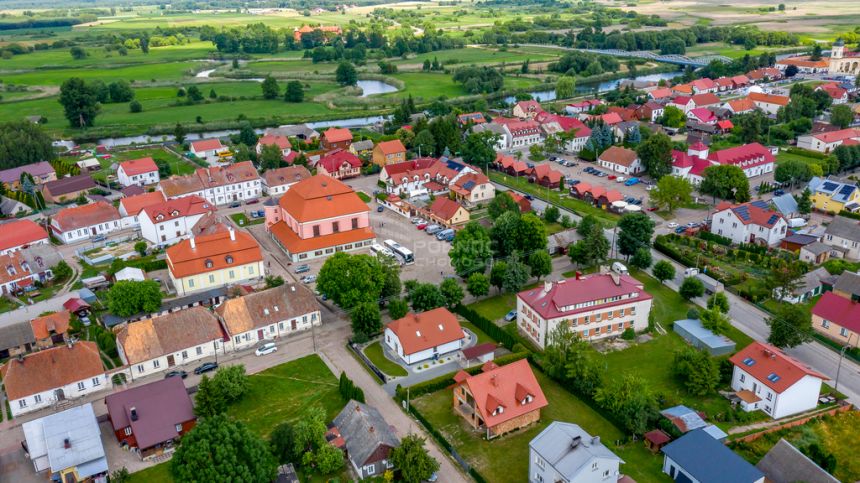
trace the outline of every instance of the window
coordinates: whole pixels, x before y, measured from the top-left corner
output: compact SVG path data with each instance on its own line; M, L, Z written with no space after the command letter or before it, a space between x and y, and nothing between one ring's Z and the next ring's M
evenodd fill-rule
M340 231L339 227L339 223L338 221L334 221L333 223L332 221L332 229L333 233L337 233Z
M770 392L769 391L766 395L766 399L769 401L771 401L773 396L774 395Z
M741 374L739 380L741 383L745 382L745 374Z
M240 343L241 339L241 337L239 336L235 336L234 339L235 343Z
M598 462L596 461L592 463L592 467L591 468L593 471L598 469Z
M188 357L187 351L182 351L181 355L183 359L187 359Z
M193 288L195 286L194 281L194 279L190 279L189 278L188 283L189 288Z
M178 433L182 431L182 424L176 424L175 427L176 432Z
M848 337L848 329L843 327L843 328L840 329L840 335L843 337Z
M536 465L540 468L543 469L545 468L545 464L544 460L541 457L537 456L536 455L535 461Z
M248 269L248 273L252 275L254 274L254 268L253 266L249 266Z
M81 391L85 390L85 383L83 382L78 382L77 384L77 388L80 392Z
M358 222L358 218L352 218L351 222L352 224L352 229L357 229L359 226Z
M92 377L92 385L95 386L99 386L100 384L100 380L98 377L94 377L93 379Z
M233 279L234 277L235 279L235 274L234 270L230 270L229 273L229 278Z
M609 477L610 471L608 469L603 472L603 478L605 478Z
M319 237L320 235L320 229L319 225L315 225L312 227L313 237Z
M209 283L213 283L215 282L215 278L214 275L210 274L208 277L209 281Z
M365 473L368 475L373 475L375 472L375 465L368 465L363 468Z
M19 408L25 408L27 407L27 403L25 399L21 399L17 402L19 403Z
M132 433L132 428L129 426L124 429L124 433L126 436L130 436Z
M821 321L821 326L826 329L829 328L830 324L831 323L827 320L825 319Z
M144 370L144 366L142 364L138 364L140 365L137 365L137 369L139 373L142 373Z
M37 403L37 404L42 402L42 400L41 395L38 395L38 394L34 396L34 402Z
M225 260L227 264L231 264L234 262L234 258L230 255L227 255L225 258Z
M153 363L153 367L157 369L158 368L160 367L160 361L158 360L154 360Z

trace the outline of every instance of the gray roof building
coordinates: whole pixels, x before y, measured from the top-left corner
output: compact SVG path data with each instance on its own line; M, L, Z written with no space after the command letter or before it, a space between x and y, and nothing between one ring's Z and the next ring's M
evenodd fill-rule
M108 465L101 439L99 426L91 403L87 403L38 419L24 423L22 427L25 437L29 455L37 473L48 469L51 475L70 468L75 469L79 478L83 479L107 473Z
M374 144L372 140L362 140L360 141L356 141L351 144L351 150L358 152L368 151L373 150Z
M690 319L684 319L673 322L673 330L698 349L706 350L710 355L715 356L731 354L735 349L735 342L724 336L716 334L703 326L700 320Z
M780 439L759 462L756 467L764 473L768 481L775 483L792 483L796 482L815 483L835 483L839 481L823 469L784 439Z
M703 428L709 435L718 440L722 441L726 439L728 435L716 426L706 422L698 412L688 407L682 405L678 405L661 411L661 414L672 422L680 432L685 433L697 429Z
M786 194L772 198L771 202L780 213L787 217L790 217L799 212L797 202L791 193L786 193Z
M17 353L29 351L31 345L35 343L35 338L31 326L27 320L9 325L0 326L0 357L8 357L12 351L9 349L19 349Z
M599 477L604 478L612 477L611 482L618 479L618 465L625 462L600 442L599 436L591 436L578 425L566 422L554 421L529 443L530 451L530 468L529 475L530 481L563 481L567 482L592 481L595 466ZM536 472L541 478L535 478Z
M836 216L827 227L825 232L825 236L838 236L838 237L854 241L860 241L860 221L841 216Z
M270 128L265 131L265 134L280 135L289 137L293 137L305 140L320 137L319 132L318 132L306 124L300 124L296 125L286 125L275 128Z
M378 410L367 405L351 400L332 422L344 441L348 459L361 478L373 475L379 475L387 468L391 467L388 461L390 451L400 444L399 440L389 425Z
M816 256L831 250L830 246L820 242L816 241L816 242L811 243L802 247L802 250L806 251Z
M849 294L853 297L860 298L860 273L846 271L838 276L833 286L834 291L842 292L846 294Z
M689 432L662 448L665 458L663 471L676 481L695 481L699 483L759 483L764 481L764 474L702 429L698 429Z

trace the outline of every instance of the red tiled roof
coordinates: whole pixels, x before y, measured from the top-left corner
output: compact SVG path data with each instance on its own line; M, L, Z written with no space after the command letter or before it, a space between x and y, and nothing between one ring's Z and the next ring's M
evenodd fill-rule
M160 191L154 191L138 195L128 197L120 199L120 205L129 216L137 216L143 208L160 203L165 201L164 193Z
M309 178L311 174L306 167L299 165L291 166L267 170L263 175L267 186L270 187L285 185L294 183Z
M722 165L738 165L741 169L765 164L773 163L775 159L771 151L759 143L756 142L712 152L708 155L708 159Z
M30 321L34 336L38 340L46 339L51 337L52 333L59 334L64 334L68 331L70 320L70 312L66 310L38 317Z
M854 332L860 333L860 303L851 300L837 295L829 291L824 293L820 299L812 309L812 314L820 317L830 322L845 328Z
M350 130L346 128L330 128L323 132L322 136L327 142L334 143L346 141L350 141L354 138Z
M18 399L65 386L79 381L86 380L104 374L104 369L96 342L86 341L79 341L71 347L63 346L44 350L25 356L22 362L12 358L1 369L7 397L11 400Z
M154 223L159 223L182 217L198 215L216 211L216 207L206 200L196 195L192 195L176 199L164 201L160 203L144 206L143 211L150 220Z
M251 235L244 231L235 231L235 240L230 240L230 230L208 235L197 236L194 240L195 248L191 248L191 240L186 239L170 247L166 251L169 269L175 278L181 278L189 276L263 261L263 256L259 245ZM207 260L212 262L209 268L206 264Z
M393 178L397 175L413 170L420 170L428 168L438 161L436 158L426 157L422 157L411 160L398 163L388 164L381 169L386 172L388 176ZM501 154L502 153L497 153L497 159Z
M733 129L734 126L731 120L727 119L723 119L725 120L720 120L716 123L719 128L723 130L729 130Z
M712 89L716 86L715 82L709 78L705 77L703 78L697 79L691 82L691 86L696 89L702 91L700 90L705 90Z
M259 139L257 144L261 146L276 145L280 150L289 149L292 147L288 137L287 136L272 134L268 134L263 136Z
M797 57L793 57L780 60L775 63L781 65L794 65L798 67L823 68L827 68L829 64L827 60L822 59L817 61L810 60L808 56L801 56Z
M200 152L212 150L218 150L224 148L220 140L216 138L217 139L208 139L196 141L191 143L192 150L195 152Z
M660 99L670 97L673 95L671 88L658 88L649 92L649 96L654 99Z
M734 205L728 202L722 202L715 208L715 213L721 212L729 209L733 211L738 219L745 225L752 224L772 228L779 220L785 218L778 212L767 208L762 208L762 201L750 202Z
M832 131L814 134L813 137L825 143L831 143L841 141L843 141L854 138L860 138L860 128L847 128L836 131Z
M349 230L322 236L303 239L298 236L284 221L280 221L271 226L270 230L272 234L290 254L295 254L304 253L330 247L339 246L351 243L375 239L377 237L370 227Z
M491 428L525 414L543 408L549 404L527 360L521 360L502 366L488 363L484 372L471 376L464 372L459 383L465 385L474 398L476 409L487 426ZM531 401L524 404L527 396L531 396ZM504 410L495 412L500 405Z
M539 112L543 111L542 106L537 101L531 100L524 101L520 101L515 105L525 112Z
M383 155L387 155L406 152L406 149L402 143L399 139L395 139L395 140L379 142L376 146L381 151Z
M690 113L695 117L701 122L706 123L714 121L716 117L713 112L706 108L700 108L691 109Z
M462 206L455 201L443 196L435 198L435 200L429 208L429 211L443 220L451 220Z
M126 175L131 176L147 173L155 171L158 172L158 168L152 157L143 158L131 160L120 163L119 167L122 168Z
M710 93L702 93L700 94L696 94L691 97L694 104L699 107L704 106L719 104L721 102L719 98L716 94Z
M731 100L727 102L733 112L740 113L749 111L754 110L756 106L752 100L748 96L743 98Z
M786 106L790 102L790 98L786 96L775 95L755 92L751 92L747 95L749 99L756 103L760 102L761 103L774 104L782 106Z
M0 225L0 251L29 244L49 238L48 234L42 226L29 219L16 220Z
M64 208L53 217L52 223L60 228L63 233L72 230L121 219L118 210L110 204L104 201L98 201L98 202L75 207Z
M519 292L517 296L534 311L541 315L545 319L564 317L586 311L593 311L599 308L611 307L630 304L651 299L651 295L645 291L642 283L628 275L604 274L593 274L579 279L569 279L553 283L548 292L544 286L537 287ZM594 301L609 299L619 296L628 296L630 297L612 302L598 303L575 309L562 311L563 308ZM618 283L614 282L617 276Z
M829 378L818 373L791 357L785 354L778 348L772 345L760 342L754 342L734 355L729 359L734 365L748 373L760 382L778 393L783 392L807 375L825 380ZM752 360L754 364L748 365L743 362L748 359ZM772 374L778 375L778 380L773 381Z
M845 89L840 87L834 83L827 83L829 84L824 84L817 87L816 90L821 90L825 92L833 99L837 100L841 99L849 92Z
M604 161L627 167L630 167L638 157L637 153L634 151L623 147L615 146L611 146L600 155L598 159Z
M468 195L476 188L484 184L490 183L490 180L486 176L481 173L469 173L463 176L462 176L451 186L451 190L462 195ZM469 182L473 182L468 189L465 187Z
M410 312L402 318L393 321L385 327L397 335L404 354L409 355L465 338L464 333L456 317L443 306L429 311L418 313Z
M738 86L749 84L750 80L747 76L743 75L739 75L731 77L732 82L736 85L740 85Z
M362 201L352 189L342 182L324 175L316 175L292 185L279 201L279 206L300 223L360 213L369 211L368 205Z
M536 165L532 170L532 174L539 180L546 178L552 183L555 183L560 181L562 177L562 173L554 169L548 164L542 164L540 165Z
M327 172L332 173L339 171L344 164L348 164L353 168L357 168L361 167L362 163L361 159L347 150L337 149L321 157L317 163L317 165L325 168Z
M624 121L619 114L614 112L611 112L597 117L601 120L607 125L612 125L617 124Z
M607 202L612 203L612 202L622 200L624 197L622 193L616 190L610 190L605 193L604 197L606 198Z
M487 342L462 350L463 357L467 360L473 359L484 355L489 354L495 351L497 347L494 343Z

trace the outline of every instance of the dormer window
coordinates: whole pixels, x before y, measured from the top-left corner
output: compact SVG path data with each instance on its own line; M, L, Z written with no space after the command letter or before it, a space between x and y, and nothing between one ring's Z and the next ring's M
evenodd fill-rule
M234 262L232 255L227 255L225 258L226 263L231 264Z
M206 259L204 263L206 268L212 268L214 265L213 261L210 259Z
M163 220L164 218L165 217L161 214L160 214L156 216L156 220L159 221Z
M501 414L503 414L504 410L504 406L497 406L493 411L492 415L495 416Z
M530 395L526 395L526 397L521 401L521 405L525 405L533 401L533 399L532 395L528 394Z
M179 215L179 214L178 210L175 210L171 212L171 216L175 216L174 217Z

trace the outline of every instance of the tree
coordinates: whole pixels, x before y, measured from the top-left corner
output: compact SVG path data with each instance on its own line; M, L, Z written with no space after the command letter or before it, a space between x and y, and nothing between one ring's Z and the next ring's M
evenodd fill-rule
M400 470L400 478L407 483L418 483L428 480L439 468L439 463L433 458L428 453L424 445L425 439L416 434L409 434L401 440L400 445L394 448L391 452L390 456L392 464Z
M485 227L476 222L470 222L461 230L457 233L452 243L452 247L449 253L452 265L458 275L464 277L474 272L483 273L489 263L492 256L490 233Z
M55 282L60 282L69 279L72 275L73 271L66 261L62 260L52 268L52 274L53 272Z
M496 192L495 196L488 205L488 214L494 220L500 217L505 212L510 211L519 214L520 212L520 207L507 191Z
M854 114L850 106L846 104L833 105L830 110L830 123L843 129L851 125L854 119Z
M519 218L516 231L515 248L523 253L531 253L537 250L542 250L546 248L547 244L546 226L534 213L526 213Z
M566 99L574 97L576 83L575 78L570 76L563 76L558 79L556 86L556 95L557 99Z
M134 250L138 252L140 255L142 257L146 255L147 247L147 243L144 241L140 241L134 244Z
M195 394L195 401L194 410L196 415L200 417L208 417L223 413L227 404L222 393L217 388L208 375L203 375L198 386L198 390Z
M508 259L506 269L504 275L503 287L506 292L513 293L519 292L527 282L529 277L529 267L520 261L519 256L515 253Z
M72 127L81 128L93 126L100 109L97 94L94 89L90 86L81 78L73 77L65 80L61 85L60 90L59 103L64 107L64 115Z
M596 226L602 230L601 225L599 219L595 216L590 214L583 217L580 221L576 228L578 235L583 238L592 233L593 233L593 227Z
M218 96L214 88L212 88L210 89L209 98L213 100L214 100L218 98Z
M723 313L728 313L730 306L728 298L723 292L717 292L707 299L707 309L716 309Z
M559 220L560 212L558 208L554 205L549 205L544 211L543 216L544 220L549 223L555 223Z
M454 278L446 278L440 286L441 293L445 299L447 305L450 309L461 303L464 296L464 293L462 288Z
M203 95L199 88L195 85L191 85L187 90L187 96L190 102L199 102L203 100Z
M304 91L302 83L299 81L294 80L287 82L284 96L285 102L295 103L299 103L303 102L304 98Z
M476 273L478 272L470 274L467 280L467 291L474 297L486 296L489 292L490 284L489 278L482 273Z
M214 387L221 395L227 405L240 401L247 392L249 383L245 368L243 364L238 364L219 368L212 379L212 383Z
M131 113L138 113L142 112L143 108L140 102L136 100L134 100L129 103L129 109Z
M500 293L504 285L505 275L507 268L507 262L503 261L499 261L494 263L491 270L489 280L491 285L497 288Z
M675 128L680 128L684 126L686 121L685 113L680 109L672 105L668 105L664 107L664 112L659 121L659 123L665 126Z
M41 161L53 161L57 157L52 145L52 139L39 125L26 121L11 121L0 124L0 168L5 169L35 163Z
M653 178L659 180L666 175L670 174L672 169L672 143L670 138L661 132L650 137L638 145L636 151L648 174Z
M266 288L273 288L284 285L285 282L282 276L278 275L278 276L267 275L264 279Z
M799 68L795 65L789 65L785 70L785 77L787 78L791 78L795 76L799 71Z
M772 268L769 275L765 281L767 287L773 291L775 297L779 300L789 297L798 289L801 283L801 278L803 274L802 269L797 265L793 264L791 265L781 266Z
M639 269L644 270L651 266L652 262L652 257L650 249L646 247L641 247L637 249L630 260L630 264L634 267Z
M420 283L408 294L413 311L425 311L434 309L445 305L447 301L439 286L429 283Z
M595 357L596 353L589 343L579 337L578 333L573 332L568 324L557 324L548 337L548 343L544 353L544 366L551 377L571 387L576 393L591 397L602 384L603 367Z
M261 85L262 92L264 99L275 99L279 97L280 93L279 86L276 79L270 75L267 75L264 79Z
M200 419L194 429L183 436L182 443L175 451L170 463L171 474L177 482L220 481L270 482L276 477L277 465L269 449L264 441L252 433L241 423L222 415L216 415Z
M820 45L821 44L816 43L813 47L812 52L808 60L815 61L821 60L822 54L822 49Z
M319 448L314 455L313 461L316 468L322 475L328 475L343 467L344 463L344 455L342 450L331 445L326 444L319 447Z
M356 70L352 64L348 62L341 62L338 66L335 73L336 77L336 82L342 86L352 86L356 85L358 79Z
M657 262L654 266L652 271L655 278L656 278L662 283L666 280L670 280L674 278L675 274L675 269L671 262L664 260L662 260Z
M518 245L517 239L520 222L520 217L519 213L511 211L506 211L496 218L490 232L491 239L493 243L493 249L498 256L507 256L517 249Z
M768 339L768 342L780 348L790 348L812 340L813 329L811 323L811 315L800 306L791 304L779 304L773 315L765 320L771 329Z
M672 370L676 378L681 379L686 390L692 395L701 397L715 392L720 382L720 374L719 367L707 352L688 346L675 352L672 365Z
M252 146L256 145L258 138L252 126L247 122L243 122L240 128L238 136L238 142L247 146Z
M477 166L483 168L487 166L495 160L496 156L496 151L497 135L488 131L485 132L471 133L467 136L461 151L461 154L464 160Z
M805 446L801 450L806 456L827 472L833 474L837 466L837 460L835 455L821 447L820 443L814 442Z
M616 242L620 253L628 258L635 253L642 247L649 248L654 228L654 223L646 214L641 213L630 213L623 216L618 223L618 233Z
M267 144L262 147L259 159L260 167L264 170L278 169L283 161L283 155L280 147L275 144Z
M588 232L583 235L583 239L570 246L569 255L572 262L579 265L588 266L596 265L606 260L610 249L610 244L603 232L602 227L598 224L591 224Z
M412 141L412 148L422 156L432 156L435 152L436 146L436 142L430 129L423 129L416 135Z
M88 54L85 49L79 46L73 46L70 50L71 57L75 60L81 60L86 58Z
M111 313L120 317L127 317L141 312L150 313L158 311L161 306L162 295L159 283L152 280L140 281L132 281L125 280L117 281L106 294L108 308Z
M718 308L714 308L700 311L699 318L701 321L703 327L710 330L716 334L727 334L731 327L731 323L728 317Z
M594 396L595 401L603 408L613 414L621 424L624 429L635 434L641 434L650 428L652 423L657 419L658 400L643 378L629 374L624 375L610 379L606 385L597 389Z
M803 161L796 159L787 159L780 163L776 168L774 172L774 180L780 183L788 183L793 186L797 183L809 181L813 176L810 170L810 165Z
M381 330L381 316L378 303L374 302L363 302L353 307L350 313L351 326L354 335L362 334L367 336L371 336L377 333Z
M388 304L388 313L392 320L396 320L401 318L405 316L409 311L409 307L408 303L404 300L400 298L395 298L390 300Z
M539 279L552 273L552 259L548 252L544 250L536 250L530 254L527 260L527 264L530 269L531 276L535 277Z
M329 298L342 308L349 310L363 302L371 302L376 303L381 295L386 283L387 269L378 258L363 254L353 255L342 252L338 252L326 260L319 272L317 287L321 293L327 294Z
M124 466L118 470L117 470L110 474L109 479L110 483L128 483L130 480L130 474L126 467Z
M310 461L306 463L305 458L307 454L316 451L322 446L327 444L325 438L326 427L325 422L325 413L322 408L315 406L309 409L301 420L294 424L294 452L302 461L303 466L313 466L313 454L311 454Z
M676 209L692 201L691 193L693 188L690 182L683 178L675 176L663 176L657 183L656 188L651 191L650 196L651 201L658 207L663 209L671 214Z
M532 144L529 148L529 158L534 161L541 161L545 159L545 154L543 145L538 144Z
M708 166L704 171L703 180L699 188L702 193L709 194L717 198L742 202L749 201L750 195L748 179L740 167L731 165Z
M704 286L701 280L695 277L689 276L683 279L683 281L678 291L681 296L686 300L690 300L696 297L702 296L704 293Z
M798 210L801 214L809 214L812 210L811 191L806 187L797 200Z
M283 422L274 427L269 437L269 445L275 458L277 463L283 464L290 463L299 463L299 456L295 452L295 435L293 426L288 422Z
M111 102L116 103L128 102L135 98L135 93L128 82L124 80L121 80L110 83L108 86L109 94Z
M183 144L186 138L187 133L187 129L182 124L177 122L174 128L174 138L177 143Z

